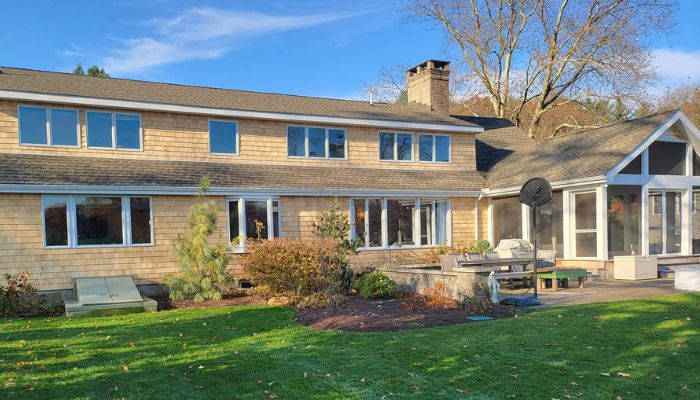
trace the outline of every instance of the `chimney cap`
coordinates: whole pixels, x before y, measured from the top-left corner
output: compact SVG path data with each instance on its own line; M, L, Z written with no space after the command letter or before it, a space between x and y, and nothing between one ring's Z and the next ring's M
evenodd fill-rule
M447 69L450 63L449 61L441 60L430 59L406 71L410 74L414 74L422 70L427 69Z

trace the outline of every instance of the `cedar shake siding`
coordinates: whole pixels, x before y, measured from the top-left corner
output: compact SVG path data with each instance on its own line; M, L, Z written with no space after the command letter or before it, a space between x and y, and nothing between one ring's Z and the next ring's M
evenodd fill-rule
M23 271L31 271L34 283L39 290L60 290L72 288L72 278L87 276L133 275L138 285L160 283L165 274L179 272L178 262L174 249L174 241L178 234L187 232L187 215L190 207L197 199L193 196L151 196L154 233L153 245L134 247L122 246L108 247L44 248L41 198L40 194L0 194L0 247L0 272L13 274ZM313 237L313 224L317 215L337 201L344 213L348 212L348 198L281 196L280 203L282 237L309 239ZM352 265L359 269L378 267L387 264L403 264L422 263L429 249L364 250L352 258ZM451 198L453 218L452 235L454 242L474 240L473 198ZM228 241L228 229L225 197L220 196L207 196L220 206L220 215L210 243L225 245ZM237 278L244 279L245 275L240 265L240 254L231 254L230 272Z

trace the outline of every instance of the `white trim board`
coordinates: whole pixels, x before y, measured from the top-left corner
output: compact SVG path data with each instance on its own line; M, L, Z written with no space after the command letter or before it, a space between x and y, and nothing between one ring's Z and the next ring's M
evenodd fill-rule
M378 127L383 128L408 129L427 131L475 133L483 132L483 128L476 126L465 126L435 123L425 123L385 120L365 119L271 112L240 110L195 106L113 99L39 93L7 90L0 90L0 98L5 99L67 104L94 107L105 107L135 110L156 111L224 117L259 119L298 122Z
M560 189L605 183L606 181L604 176L594 176L590 177L582 178L551 182L550 184L553 190ZM521 187L519 186L517 187L513 187L497 189L485 189L484 194L488 197L504 196L516 194L520 193Z
M311 196L315 197L356 196L403 197L477 197L482 193L478 191L441 191L397 190L345 189L304 189L282 188L235 188L213 187L208 190L207 195L244 196L256 195L265 196ZM137 194L146 195L196 195L199 191L198 187L139 186L129 186L75 185L43 185L21 184L0 184L0 193L27 193L50 194L118 194L133 195Z

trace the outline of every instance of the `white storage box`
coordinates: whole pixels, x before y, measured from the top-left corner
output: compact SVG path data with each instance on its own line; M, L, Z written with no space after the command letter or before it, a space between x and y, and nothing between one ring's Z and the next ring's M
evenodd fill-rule
M613 275L614 279L630 280L657 279L657 256L616 256L614 259L614 271Z
M700 292L700 267L695 266L695 267L680 268L676 270L674 274L675 278L675 282L674 282L676 290L691 291Z

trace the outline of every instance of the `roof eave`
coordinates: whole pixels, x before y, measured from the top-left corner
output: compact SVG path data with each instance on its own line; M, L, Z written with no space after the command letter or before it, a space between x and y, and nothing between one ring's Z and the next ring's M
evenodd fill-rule
M481 190L419 190L352 189L276 188L215 187L207 190L207 195L232 196L256 196L260 195L275 196L299 196L330 197L345 196L349 197L358 196L408 197L422 196L437 197L477 197L481 194ZM102 194L125 195L198 195L200 188L195 186L164 186L142 185L49 185L27 184L0 184L0 193L68 194L87 194L98 195Z

